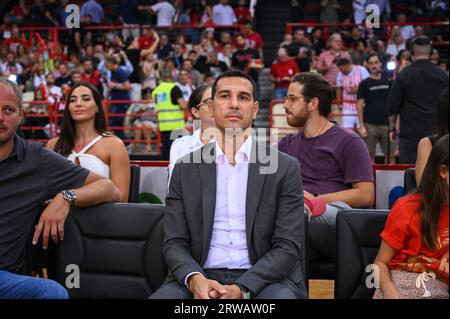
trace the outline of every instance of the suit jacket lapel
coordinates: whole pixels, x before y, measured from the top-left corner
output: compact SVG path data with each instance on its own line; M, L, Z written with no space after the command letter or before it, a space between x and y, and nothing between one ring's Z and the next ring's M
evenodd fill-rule
M260 198L262 189L266 175L260 173L261 164L258 158L257 150L257 146L262 148L262 145L257 145L256 138L254 138L252 145L251 159L249 165L247 188L246 199L246 228L247 244L250 252L251 243L251 239L256 211Z
M212 234L216 200L216 170L215 157L213 162L208 161L206 162L202 161L198 166L201 183L202 197L202 211L203 229L203 233L201 265L203 265L207 258ZM205 146L203 149L207 155L211 154L211 147L214 147L214 142ZM199 234L193 234L194 236Z

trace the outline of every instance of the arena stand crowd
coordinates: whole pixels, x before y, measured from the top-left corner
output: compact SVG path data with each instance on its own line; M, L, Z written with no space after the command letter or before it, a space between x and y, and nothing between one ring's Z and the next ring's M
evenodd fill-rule
M254 97L258 101L262 95L260 83L264 68L270 67L269 79L273 85L272 99L282 101L288 115L296 101L291 92L293 85L305 86L317 80L313 74L321 74L332 90L331 96L338 108L332 111L316 105L311 118L304 122L287 121L292 127L305 127L306 138L289 137L281 142L280 150L306 163L306 183L305 198L310 214L319 214L328 228L324 231L318 226L313 231L322 235L332 233L337 211L343 207L362 208L372 207L374 194L371 164L375 163L376 144L380 144L386 163L400 162L414 164L417 157L401 158L404 154L417 152L419 140L433 133L424 129L421 136L406 136L406 128L419 117L404 115L400 93L403 84L408 89L403 71L408 72L421 52L416 49L434 43L448 45L448 26L430 27L419 23L426 21L448 21L448 1L402 1L406 5L395 12L392 0L353 1L350 10L337 0L321 0L317 21L335 26L308 26L302 15L308 1L291 0L293 20L300 25L288 29L271 64L264 66L264 39L255 29L254 10L248 1L158 0L79 1L81 17L81 28L66 29L68 0L21 0L12 5L3 18L0 37L0 77L8 78L17 83L25 98L24 111L26 116L20 133L25 139L47 141L59 134L63 115L72 88L83 81L89 83L98 90L106 111L109 130L123 140L130 154L152 154L161 150L163 160L169 160L171 141L168 137L173 130L194 128L192 109L201 106L189 104L193 91L205 84L212 87L217 79L227 71L237 69L249 76L255 85ZM349 168L357 164L360 171L345 175L334 185L327 184L327 171L315 182L315 162L295 150L301 144L310 152L319 145L340 146L331 140L317 143L307 138L337 130L329 120L338 112L339 126L353 130L363 138L336 132L338 141L348 140L353 158L344 152L338 156L336 165ZM448 59L434 46L428 57L436 76L426 85L434 87L435 99L423 101L424 105L437 102L437 98L448 86ZM391 28L369 29L351 23L362 23L365 17L364 8L369 4L377 4L381 9L381 22L395 21L399 24ZM178 118L162 118L161 107L177 113ZM322 255L333 255L332 247L314 247ZM162 106L160 94L169 94L170 100ZM319 246L326 240L318 236L313 244ZM178 126L165 126L164 121L168 122L178 120ZM448 121L445 129L440 132L439 138L448 134ZM332 166L331 156L325 162Z

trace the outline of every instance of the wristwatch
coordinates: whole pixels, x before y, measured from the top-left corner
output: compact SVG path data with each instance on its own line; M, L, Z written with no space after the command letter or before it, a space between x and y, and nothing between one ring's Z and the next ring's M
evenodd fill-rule
M72 190L65 190L61 192L63 196L64 199L69 202L69 203L72 207L74 205L77 198L76 193Z
M238 283L235 283L235 285L239 287L241 291L241 298L244 299L251 299L251 291L250 293L249 289L242 285Z

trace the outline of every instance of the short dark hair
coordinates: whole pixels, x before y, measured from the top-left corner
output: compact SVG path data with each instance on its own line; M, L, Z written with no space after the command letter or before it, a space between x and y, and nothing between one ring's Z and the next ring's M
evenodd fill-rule
M243 78L247 80L251 83L253 92L252 91L252 96L253 100L255 100L256 86L254 81L250 76L239 70L233 69L224 72L220 75L217 78L214 83L212 87L212 99L213 97L213 100L217 90L217 86L219 81L224 78L231 78L235 77L239 78Z
M421 54L426 55L431 53L432 49L432 43L431 39L426 36L418 36L413 39L410 44L412 52L414 55Z
M201 104L203 102L202 99L204 92L211 86L205 85L201 85L194 90L191 95L188 102L189 109L194 108L195 108Z
M304 97L305 101L310 102L312 98L316 97L319 101L319 114L325 117L327 117L331 111L331 105L333 98L333 89L331 85L326 81L322 75L316 73L310 72L303 72L298 74L292 79L291 83L298 83L304 86L301 93Z
M347 65L351 64L351 61L349 59L345 58L342 58L338 59L336 64L338 67L341 66Z
M375 58L376 56L381 63L382 61L382 60L379 54L375 53L371 53L373 54L369 54L366 59L367 64L371 58L375 56Z

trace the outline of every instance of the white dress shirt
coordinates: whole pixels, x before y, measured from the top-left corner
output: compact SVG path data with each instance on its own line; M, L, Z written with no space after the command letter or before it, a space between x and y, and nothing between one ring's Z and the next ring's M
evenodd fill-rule
M207 259L203 267L205 269L215 269L219 268L234 269L248 269L252 266L250 261L246 237L246 200L249 164L251 156L252 144L252 138L250 135L244 143L236 153L235 158L235 165L231 165L217 142L215 146L216 158L216 201L212 235ZM193 272L186 276L185 283L187 285L188 278L197 272Z
M198 129L194 131L193 135L189 135L178 138L174 140L171 146L170 151L169 174L168 182L168 186L170 185L170 181L173 169L178 159L186 155L199 149L204 146L200 138L200 134L201 130Z
M244 143L236 153L235 158L235 165L230 164L227 158L221 149L218 143L216 143L216 200L213 229L208 257L203 268L208 269L224 268L231 269L249 269L251 266L246 238L246 201L248 174L249 165L252 146L252 139L250 135Z

